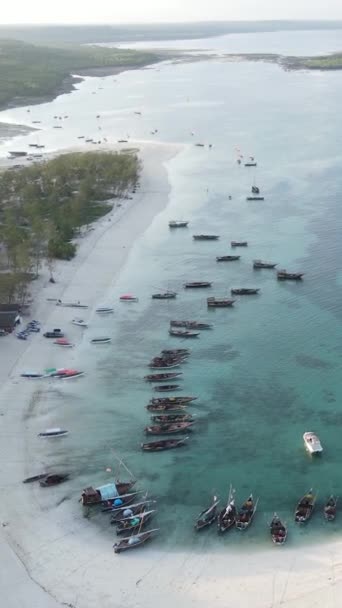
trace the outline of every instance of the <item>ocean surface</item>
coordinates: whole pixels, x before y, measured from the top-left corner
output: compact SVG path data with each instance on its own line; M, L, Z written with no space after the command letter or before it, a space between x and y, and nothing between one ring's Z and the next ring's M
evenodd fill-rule
M271 544L267 527L274 510L289 523L289 546L340 534L342 516L330 525L323 521L322 506L329 493L341 495L342 353L342 209L342 124L339 119L342 90L342 72L285 72L276 65L260 63L227 63L218 59L190 64L165 64L112 77L87 79L73 92L46 104L1 112L0 120L28 124L41 119L41 132L4 143L0 150L3 156L8 149L26 149L29 143L39 141L48 151L79 144L78 135L115 141L123 137L189 144L167 166L171 189L168 204L134 246L117 282L110 286L99 305L115 301L115 315L95 320L75 354L75 365L88 372L84 379L40 396L42 419L48 426L61 425L72 431L69 437L58 444L39 444L37 455L48 463L67 463L74 477L59 493L70 492L74 510L80 490L87 485L104 483L111 479L106 467L115 468L114 453L120 456L153 498L158 497L158 515L154 522L162 531L154 546L205 549L226 545L257 547ZM185 449L157 454L141 453L139 444L146 439L142 430L149 420L145 407L153 391L143 380L149 360L162 349L189 346L193 354L183 368L182 393L199 396L190 410L198 421ZM253 526L245 534L234 532L220 539L213 528L197 536L192 529L196 517L216 493L225 502L230 482L235 487L238 505L252 492L260 501ZM212 280L210 295L227 296L232 287L260 287L260 296L238 298L233 309L207 311L208 290L183 290L184 281ZM192 319L211 322L214 328L189 343L168 337L169 319ZM317 510L307 527L296 528L292 521L296 502L311 486L319 492ZM302 53L340 50L341 32L305 32ZM279 263L279 268L306 273L302 283L278 283L272 270L253 271L252 262L256 257ZM238 35L244 51L276 51L268 42L278 34ZM302 433L313 430L319 435L325 450L321 458L310 459L303 446ZM216 264L216 256L231 253L230 240L248 239L248 248L239 250L239 262ZM280 33L282 48L295 55L301 33ZM166 289L178 291L177 300L168 302L151 301L151 293ZM88 338L95 333L111 334L113 341L109 346L90 346ZM264 202L246 202L254 179L265 197ZM193 242L192 234L202 232L220 234L218 242ZM256 170L237 165L237 154L256 156ZM133 292L140 298L137 304L116 304L121 293ZM169 219L188 219L189 229L169 231ZM108 534L108 520L96 513L92 520ZM202 40L203 48L217 48L221 40Z

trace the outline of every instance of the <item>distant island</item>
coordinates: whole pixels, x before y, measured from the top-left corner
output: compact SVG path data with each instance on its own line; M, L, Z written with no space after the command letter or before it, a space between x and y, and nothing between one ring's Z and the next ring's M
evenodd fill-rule
M276 54L261 53L263 54L251 53L226 54L222 57L229 61L258 61L275 63L288 70L320 70L324 71L329 70L338 70L342 69L342 52L332 54L312 57L313 56L287 56Z

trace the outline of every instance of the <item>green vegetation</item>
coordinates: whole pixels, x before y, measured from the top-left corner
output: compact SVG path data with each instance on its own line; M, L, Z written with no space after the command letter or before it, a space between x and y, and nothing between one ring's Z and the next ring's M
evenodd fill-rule
M55 96L67 77L84 69L95 68L119 68L140 67L157 61L161 58L154 53L112 48L104 48L99 46L69 47L59 48L38 46L11 40L0 40L0 107L10 103L17 106L21 103L29 103L29 98L37 98L47 96Z
M135 189L140 175L140 163L134 151L118 153L100 152L74 153L62 155L45 163L15 170L7 170L0 175L0 238L2 267L0 267L0 302L22 301L26 297L29 283L38 273L42 263L46 262L52 276L54 258L70 260L75 254L77 248L72 240L79 232L80 227L89 224L112 209L112 199L127 197L128 192Z
M299 62L303 68L310 69L329 70L342 69L342 53L337 53L331 55L312 58L306 58L302 59L298 58Z

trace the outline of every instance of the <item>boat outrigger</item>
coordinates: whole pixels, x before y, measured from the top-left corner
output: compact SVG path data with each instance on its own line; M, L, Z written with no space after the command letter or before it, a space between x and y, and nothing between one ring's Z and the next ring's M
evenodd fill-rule
M299 501L296 508L295 513L295 522L300 523L304 523L308 521L312 515L317 497L314 493L312 487Z
M215 522L217 518L217 506L220 501L215 495L211 505L200 513L195 524L195 530L199 531L209 526Z
M270 531L272 540L274 544L278 545L285 544L287 537L287 527L283 524L275 512L270 525Z
M251 524L257 508L259 498L255 502L251 493L248 498L243 504L238 513L236 517L236 528L240 530L246 530Z

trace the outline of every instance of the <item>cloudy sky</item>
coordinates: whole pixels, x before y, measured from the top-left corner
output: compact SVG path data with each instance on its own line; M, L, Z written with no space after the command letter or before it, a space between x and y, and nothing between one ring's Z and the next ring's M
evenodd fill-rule
M290 19L342 19L342 0L95 0L19 0L13 1L3 0L1 7L1 23L98 23L184 21L219 20Z

